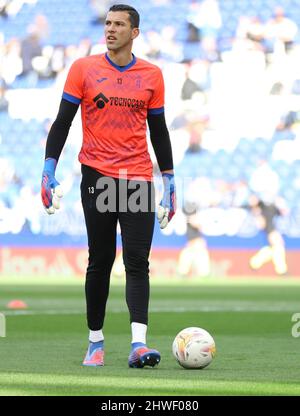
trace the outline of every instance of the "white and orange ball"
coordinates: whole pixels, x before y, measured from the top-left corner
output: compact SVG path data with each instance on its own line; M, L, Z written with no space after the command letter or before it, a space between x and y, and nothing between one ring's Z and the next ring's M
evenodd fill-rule
M190 327L182 330L177 334L173 342L172 351L175 358L182 367L190 369L202 369L208 366L212 361L216 352L215 342L212 336L205 329L196 327Z

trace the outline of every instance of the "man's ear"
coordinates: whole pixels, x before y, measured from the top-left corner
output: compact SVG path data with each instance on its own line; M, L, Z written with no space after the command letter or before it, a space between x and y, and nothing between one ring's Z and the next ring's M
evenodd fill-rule
M133 40L138 36L140 32L139 28L134 28L132 31L132 40Z

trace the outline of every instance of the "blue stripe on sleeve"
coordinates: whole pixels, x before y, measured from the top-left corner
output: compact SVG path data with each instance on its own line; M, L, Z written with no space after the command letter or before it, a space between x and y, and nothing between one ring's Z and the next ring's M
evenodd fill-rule
M63 92L62 98L74 104L80 104L81 101L82 100L65 92Z
M164 112L164 107L160 107L162 108L148 109L148 114L153 115L160 114Z

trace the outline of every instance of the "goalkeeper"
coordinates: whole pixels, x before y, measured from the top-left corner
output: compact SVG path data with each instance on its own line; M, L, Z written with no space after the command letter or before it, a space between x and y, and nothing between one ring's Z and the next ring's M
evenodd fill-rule
M89 366L104 366L104 335L103 331L105 312L109 291L110 275L116 252L116 226L120 222L123 250L123 257L126 273L126 300L130 316L132 340L128 363L130 367L154 366L161 360L158 350L148 348L146 341L149 295L149 256L154 226L154 197L152 177L152 165L147 146L146 135L146 120L149 127L151 140L164 183L164 194L158 209L158 218L161 228L165 228L175 212L175 191L171 145L164 114L164 83L161 70L156 66L132 55L133 40L139 35L139 14L134 8L124 5L115 5L110 8L105 21L105 35L107 50L105 54L90 56L76 60L70 68L65 85L57 117L50 130L47 140L41 192L43 204L49 214L54 213L62 194L59 184L55 177L55 171L73 119L79 106L81 106L83 141L79 157L82 167L81 196L88 237L89 255L85 287L89 336L89 345L83 364Z

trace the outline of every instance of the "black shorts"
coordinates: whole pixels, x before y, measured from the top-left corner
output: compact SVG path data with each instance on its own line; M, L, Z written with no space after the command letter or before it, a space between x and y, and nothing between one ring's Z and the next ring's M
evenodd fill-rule
M269 234L276 229L275 224L275 219L278 214L279 214L278 209L274 204L267 204L260 202L259 205L261 210L261 214L263 217L265 221L265 225L264 229L268 235Z
M202 237L202 234L199 229L192 226L191 224L187 223L187 229L186 236L188 241L191 241Z

